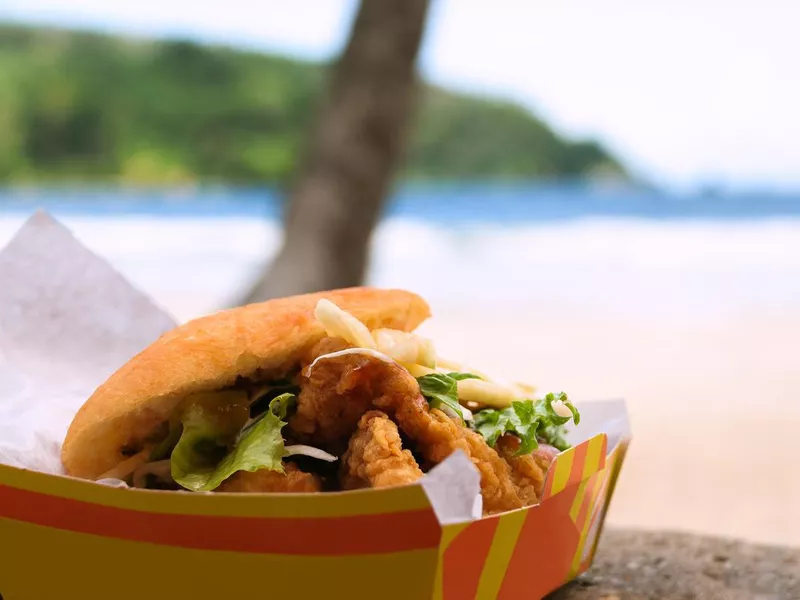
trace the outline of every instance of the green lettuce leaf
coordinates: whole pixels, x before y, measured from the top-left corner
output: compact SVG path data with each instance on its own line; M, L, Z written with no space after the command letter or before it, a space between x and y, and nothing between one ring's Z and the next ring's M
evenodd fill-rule
M473 420L470 426L484 437L488 445L493 447L501 435L508 432L518 436L521 443L517 455L528 454L537 448L540 439L562 451L570 447L564 436L566 432L564 426L571 418L576 425L580 422L580 414L564 392L557 394L549 393L542 399L513 401L511 406L503 409L485 409L474 413ZM572 416L563 417L556 412L553 406L554 401L562 401L569 409Z
M251 404L250 411L252 416L256 417L267 411L271 402L277 397L286 393L298 395L300 391L299 386L289 379L282 379L284 380L273 381L265 385L255 402Z
M287 393L276 397L270 403L267 411L241 430L232 447L225 440L225 434L220 432L212 415L200 407L191 407L183 418L183 432L171 455L171 471L173 479L181 486L192 491L209 491L214 490L237 471L254 471L265 469L283 472L282 458L284 453L284 441L282 433L287 413L296 400L293 394Z
M442 409L443 406L448 408L457 415L463 421L463 413L458 398L457 380L473 378L480 379L474 374L453 372L451 373L433 373L417 378L422 395L427 399L431 408Z

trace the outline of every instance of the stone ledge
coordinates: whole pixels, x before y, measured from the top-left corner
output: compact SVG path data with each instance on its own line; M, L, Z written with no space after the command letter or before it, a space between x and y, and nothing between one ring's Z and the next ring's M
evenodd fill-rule
M594 564L588 572L560 590L548 596L548 600L800 600L800 548L773 547L756 545L733 540L692 535L688 534L608 529L604 532Z

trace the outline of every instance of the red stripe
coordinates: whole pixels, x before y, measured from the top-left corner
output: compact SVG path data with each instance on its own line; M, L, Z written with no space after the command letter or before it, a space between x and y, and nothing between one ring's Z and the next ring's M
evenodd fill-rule
M569 477L568 482L566 487L580 483L583 479L583 473L587 457L589 445L589 441L587 441L575 447L573 460Z
M196 549L278 554L331 556L398 552L438 547L441 530L433 510L419 510L397 513L319 518L234 517L226 516L164 514L124 509L47 495L0 485L0 517L63 530L118 539Z
M562 489L566 489L572 485L580 482L582 479L584 465L588 451L589 442L586 441L568 450L567 453L572 453L572 462L567 480ZM559 461L566 461L566 454L562 453L555 458L549 467L548 470L545 488L542 496L542 500L550 498L553 494L553 486L555 478L555 472L558 467Z
M446 600L457 600L475 597L486 560L490 550L499 521L497 516L472 523L453 540L446 550L444 556L443 587L443 595Z
M577 492L577 486L571 486L540 504L529 508L498 595L499 600L515 600L519 598L541 598L565 583L579 541L579 534L569 515L569 511Z
M573 459L568 479L564 487L579 483L582 479L589 447L590 440L587 440L567 451L573 453ZM565 460L566 455L563 453L557 456L548 468L546 475L545 487L542 495L542 499L549 498L552 494L552 489L555 477L555 470L559 460ZM607 450L608 438L604 433L601 438L602 443L598 459L597 471L601 470L605 467L607 458Z
M596 503L591 516L590 523L590 527L594 526L594 522L596 521L608 499L607 500L608 484L608 477L605 477L600 491L597 495Z
M548 468L548 473L546 473L546 481L544 490L542 494L542 501L550 497L552 494L553 481L555 477L555 467L557 466L557 462L558 458L556 458L551 464Z
M589 519L589 527L588 532L592 533L592 529L598 525L597 521L603 513L606 506L607 499L608 483L609 479L606 472L601 487L596 497L596 501ZM592 542L591 550L581 566L579 572L583 572L591 562L595 553L598 541L599 531L597 531Z
M581 574L587 571L591 565L593 557L590 554L580 565L576 573L576 576Z
M596 495L596 500L590 519L590 527L596 519L606 501L609 479L609 474L607 470L599 471L601 478L601 482L599 490Z

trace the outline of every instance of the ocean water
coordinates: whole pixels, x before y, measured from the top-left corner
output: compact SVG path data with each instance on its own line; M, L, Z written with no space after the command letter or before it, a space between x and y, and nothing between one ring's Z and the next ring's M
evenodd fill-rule
M800 196L757 194L691 196L630 189L576 185L437 184L404 186L392 198L373 239L368 282L377 285L408 287L426 295L436 311L454 315L523 315L528 312L567 311L583 317L611 318L620 314L672 320L733 318L748 312L781 316L800 307ZM236 302L281 244L279 195L272 190L218 188L179 190L155 190L104 188L0 189L0 245L4 245L29 215L43 207L69 226L79 239L106 259L181 320Z
M472 223L505 225L521 222L550 222L592 218L621 219L639 218L665 220L737 221L782 218L800 218L800 194L760 192L685 194L611 185L580 183L443 183L409 184L397 188L388 202L385 218L420 219L430 223L463 225ZM196 189L158 189L107 187L33 188L0 188L0 210L4 213L26 212L41 207L63 215L137 215L169 217L246 217L276 219L281 215L281 195L276 189L215 187Z

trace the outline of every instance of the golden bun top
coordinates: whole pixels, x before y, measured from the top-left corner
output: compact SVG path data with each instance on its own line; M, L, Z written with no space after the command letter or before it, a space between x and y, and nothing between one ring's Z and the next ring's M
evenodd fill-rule
M280 378L297 366L304 354L326 334L314 315L316 304L322 298L328 299L363 322L369 329L388 328L411 331L431 315L429 306L421 297L409 291L358 287L276 299L223 311L187 322L166 333L120 368L92 394L73 419L62 447L62 461L68 475L94 480L118 465L133 453L167 421L183 398L195 393L216 391L233 385L239 377L258 379Z

